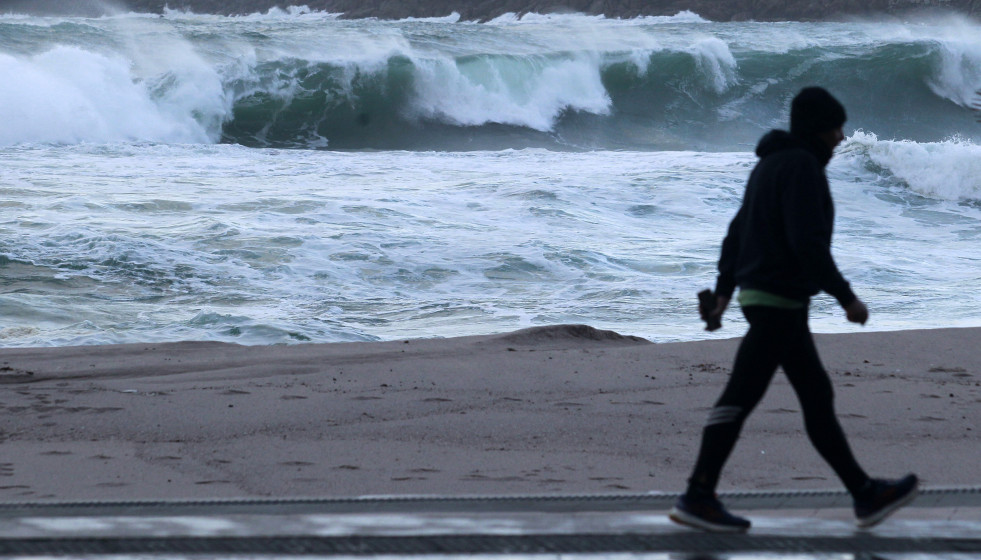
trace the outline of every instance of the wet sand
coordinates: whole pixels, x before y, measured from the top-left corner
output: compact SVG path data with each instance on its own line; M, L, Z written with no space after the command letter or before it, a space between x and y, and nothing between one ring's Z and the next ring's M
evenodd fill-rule
M738 339L660 344L581 326L554 326L491 336L382 342L252 347L203 342L0 350L0 501L176 499L180 498L317 497L420 494L428 495L576 494L680 491L693 461L703 420L724 383ZM817 335L818 346L836 386L838 414L861 463L875 477L917 472L928 486L976 485L979 481L976 459L981 417L981 328ZM820 489L841 487L806 439L796 398L780 375L750 420L723 477L721 490Z

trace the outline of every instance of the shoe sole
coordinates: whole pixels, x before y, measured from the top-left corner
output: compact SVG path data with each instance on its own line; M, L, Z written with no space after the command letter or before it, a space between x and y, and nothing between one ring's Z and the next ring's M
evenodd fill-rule
M711 532L728 533L744 533L748 531L749 527L716 524L708 522L700 518L687 513L674 507L667 516L676 523L693 528Z
M873 515L865 518L861 518L857 520L857 526L861 529L867 529L873 527L886 519L893 513L912 502L918 494L918 485L912 488L904 497L892 503Z

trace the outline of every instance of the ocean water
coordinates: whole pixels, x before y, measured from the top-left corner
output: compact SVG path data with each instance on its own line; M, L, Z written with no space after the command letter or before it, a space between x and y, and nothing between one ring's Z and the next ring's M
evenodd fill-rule
M768 129L785 127L790 98L804 85L828 87L848 108L847 138L827 169L837 204L835 252L840 268L872 310L867 327L849 325L832 299L822 295L813 301L812 326L818 333L981 325L981 97L981 23L957 17L835 23L716 23L691 13L625 20L577 15L504 17L483 24L455 18L392 21L356 20L296 8L235 18L170 11L161 16L125 13L101 18L1 16L0 35L0 347L217 339L247 344L351 341L486 334L557 323L581 323L660 341L740 336L744 326L738 312L729 312L719 333L704 333L695 309L695 292L713 285L719 246L754 161L754 143Z

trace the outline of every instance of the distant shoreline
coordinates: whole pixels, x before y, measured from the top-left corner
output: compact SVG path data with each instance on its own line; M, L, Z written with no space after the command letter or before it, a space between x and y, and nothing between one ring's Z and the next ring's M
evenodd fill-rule
M981 0L850 0L767 2L755 0L591 0L403 0L396 2L388 0L196 0L79 0L69 3L58 0L0 0L0 13L23 13L39 15L61 14L91 16L104 15L108 10L119 9L150 13L162 13L165 7L207 14L232 15L267 12L271 8L306 6L313 10L342 14L346 18L402 19L409 17L442 17L457 13L464 20L485 21L507 13L552 13L571 12L619 18L632 18L642 16L671 16L683 11L690 11L712 21L806 21L839 20L854 17L908 16L912 12L936 11L957 13L981 18Z

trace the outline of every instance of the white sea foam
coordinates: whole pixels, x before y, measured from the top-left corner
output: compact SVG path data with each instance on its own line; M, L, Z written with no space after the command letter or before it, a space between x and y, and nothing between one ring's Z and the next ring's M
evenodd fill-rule
M956 201L981 201L981 146L966 140L954 139L943 142L920 143L909 141L881 141L874 134L858 131L848 141L856 147L860 147L868 161L876 167L877 172L900 181L912 191L925 196Z
M418 71L412 109L419 116L466 126L477 126L489 123L511 124L543 131L551 130L559 116L566 110L583 111L596 114L609 114L611 102L601 81L599 60L577 56L559 62L546 59L500 60L477 59L461 63L452 60L416 61Z
M939 67L935 71L935 75L929 83L930 88L939 96L950 100L964 107L969 107L976 98L977 93L981 88L981 35L975 27L972 34L966 37L962 34L949 38L942 43L941 60Z
M566 14L562 13L542 14L533 12L521 15L509 13L496 17L487 23L494 25L519 25L558 24L569 23L598 22L610 23L619 26L667 24L709 23L703 18L690 10L683 10L672 16L642 16L634 18L612 18L602 15L589 15L572 13Z
M726 43L715 37L704 37L695 41L691 51L695 58L697 66L706 76L705 82L709 84L712 90L717 94L723 93L738 80L737 75L738 65Z
M0 88L0 121L5 122L0 132L0 144L8 145L20 142L46 142L65 143L119 141L209 142L213 139L206 128L193 118L194 105L179 107L178 91L171 91L167 100L158 103L143 84L135 83L131 74L129 61L73 47L57 47L47 52L31 57L19 57L0 54L0 75L7 76Z
M88 46L55 43L33 55L0 53L0 76L6 77L0 84L0 118L6 124L0 134L0 146L23 142L48 142L57 143L143 141L182 143L210 143L220 139L222 126L232 107L217 68L205 61L188 41L150 19L121 17L101 21L111 35L113 45L108 47L94 43ZM74 43L70 36L65 43Z
M236 146L122 145L6 149L1 177L9 207L0 251L10 262L3 270L8 281L32 288L2 294L4 345L104 343L149 340L210 339L247 343L360 340L495 333L539 325L579 323L662 341L739 334L741 319L733 313L721 335L704 334L690 310L695 291L712 284L719 243L736 208L754 157L749 153L645 152L556 153L538 150L459 153L344 153L250 149ZM977 279L977 262L968 258L978 240L981 209L896 191L845 153L829 169L840 208L835 250L842 270L874 308L875 320L865 328L907 328L970 324L981 303L951 295L965 292ZM833 299L816 298L813 324L817 331L849 330Z
M212 14L195 13L191 10L170 7L166 5L163 10L163 16L168 19L185 20L200 22L210 22L231 20L235 21L254 22L284 21L337 19L342 14L310 9L307 5L295 6L290 6L286 8L273 7L264 12L258 12L227 16Z

